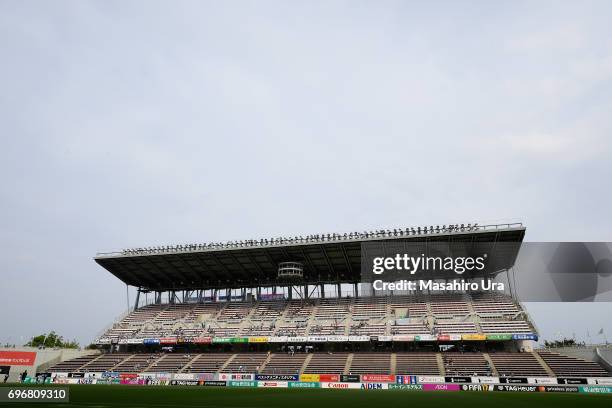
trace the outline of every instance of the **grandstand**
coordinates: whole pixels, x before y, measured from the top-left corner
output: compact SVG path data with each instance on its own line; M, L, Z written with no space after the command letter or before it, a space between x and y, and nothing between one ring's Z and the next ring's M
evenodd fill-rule
M198 374L243 373L273 375L411 375L453 377L608 377L608 371L596 363L533 349L537 328L519 302L507 293L463 292L388 291L373 294L361 279L361 250L364 243L418 244L425 248L442 243L459 242L470 248L486 249L495 268L487 271L492 275L506 272L514 263L516 253L496 250L498 242L521 243L526 229L521 224L480 226L476 224L441 226L284 238L146 248L99 254L95 261L126 284L137 287L137 297L132 310L100 334L95 341L103 353L58 363L48 370L55 373L90 373L94 372Z

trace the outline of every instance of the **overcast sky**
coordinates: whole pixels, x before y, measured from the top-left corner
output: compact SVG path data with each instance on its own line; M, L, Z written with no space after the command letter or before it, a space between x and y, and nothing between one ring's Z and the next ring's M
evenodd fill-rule
M612 1L457 2L361 1L286 2L20 1L0 0L0 342L23 343L31 335L52 329L86 344L125 309L125 286L91 260L96 252L130 247L460 222L523 221L530 241L611 241L612 103ZM581 338L603 327L612 340L611 303L528 306L544 338L560 333Z

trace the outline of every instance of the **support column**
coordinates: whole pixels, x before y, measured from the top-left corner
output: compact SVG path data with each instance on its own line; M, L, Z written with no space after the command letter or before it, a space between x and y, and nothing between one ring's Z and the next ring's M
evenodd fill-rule
M136 298L134 306L134 310L138 309L139 300L140 296L141 290L142 289L138 288L136 294Z

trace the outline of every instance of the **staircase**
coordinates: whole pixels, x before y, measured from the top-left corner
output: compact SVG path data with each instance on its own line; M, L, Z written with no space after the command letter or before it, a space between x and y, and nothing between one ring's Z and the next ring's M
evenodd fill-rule
M531 353L544 369L550 377L556 377L556 375L537 352L531 352Z

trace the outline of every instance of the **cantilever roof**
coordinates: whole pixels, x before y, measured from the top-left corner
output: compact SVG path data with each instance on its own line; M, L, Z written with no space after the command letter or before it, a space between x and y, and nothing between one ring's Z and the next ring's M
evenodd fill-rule
M480 227L479 231L462 231L431 233L420 235L298 243L292 243L247 247L208 249L136 254L116 253L100 254L94 258L96 262L126 284L149 290L185 290L223 288L234 288L278 285L277 271L279 262L294 261L302 262L304 266L304 283L314 284L321 283L353 283L360 282L361 272L361 256L362 244L376 241L437 242L471 242L481 245L493 245L497 242L522 242L526 229L520 223L510 225ZM501 254L497 264L500 270L509 268L514 264L516 253Z

